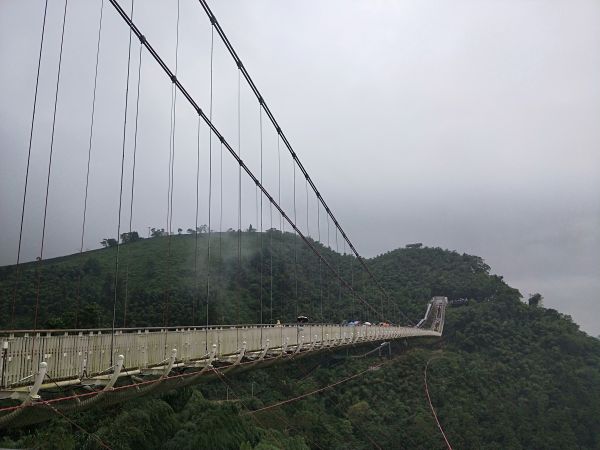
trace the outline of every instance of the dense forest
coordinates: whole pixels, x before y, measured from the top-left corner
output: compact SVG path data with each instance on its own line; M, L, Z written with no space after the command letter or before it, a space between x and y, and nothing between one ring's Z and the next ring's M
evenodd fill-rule
M391 295L386 297L364 270L355 257L310 240L324 257L323 262L295 234L270 230L262 234L254 231L186 234L129 240L119 248L118 278L115 274L117 248L105 241L107 248L21 265L17 276L14 266L0 267L0 327L25 329L34 327L35 308L38 303L38 328L80 328L111 327L114 301L116 297L116 326L201 325L207 323L261 323L273 321L291 322L301 313L313 320L337 322L350 319L375 321L384 320L400 323L415 322L424 314L426 302L435 294L451 298L466 297L480 301L519 297L519 293L505 284L500 277L489 274L490 269L481 258L435 248L406 248L384 254L365 262L375 277ZM340 282L333 271L339 272L351 288ZM115 297L115 278L117 282L117 293Z
M580 331L571 318L535 303L526 305L518 291L510 287L478 257L441 249L416 246L396 250L365 261L392 298L382 296L354 258L315 243L331 265L348 279L355 292L367 299L374 309L365 308L292 234L243 232L240 258L237 232L211 235L211 259L208 267L208 235L195 234L138 240L121 245L118 290L118 325L136 326L202 323L206 322L207 278L209 322L258 322L261 303L264 322L292 320L299 310L316 321L377 320L379 315L396 322L416 321L423 314L426 302L434 295L470 299L467 303L449 309L443 338L393 342L391 354L372 352L377 344L365 344L352 349L306 357L295 362L242 373L196 386L132 401L104 410L94 410L0 435L0 448L102 448L100 442L113 449L372 449L442 449L446 447L425 400L423 370L429 361L428 381L432 402L452 446L460 449L600 449L600 341ZM13 320L16 328L31 327L38 276L40 284L38 327L109 326L114 295L115 247L21 266ZM15 267L5 267L0 269L1 327L9 327L15 284ZM330 389L306 395L352 376L356 376Z

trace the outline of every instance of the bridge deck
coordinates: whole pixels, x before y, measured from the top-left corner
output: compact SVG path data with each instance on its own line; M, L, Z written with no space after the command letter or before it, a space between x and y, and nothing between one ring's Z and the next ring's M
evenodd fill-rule
M243 351L248 354L271 350L320 348L324 346L337 346L361 342L419 336L440 336L438 332L421 328L393 326L345 326L329 324L310 324L305 326L291 325L274 326L268 325L195 327L154 329L149 328L135 329L120 329L115 332L114 339L111 330L81 330L30 332L25 331L3 332L0 337L3 347L2 357L0 361L0 388L12 389L31 384L41 362L46 362L48 378L56 381L92 377L109 371L119 355L124 356L124 370L144 369L163 364L170 358L172 350L176 350L176 362L182 365L205 359L213 352L216 361L227 360Z
M440 337L443 330L447 298L434 296L420 325L415 327L391 326L346 326L331 324L259 325L164 328L119 329L72 330L8 331L0 332L2 351L0 359L0 428L14 427L43 421L55 415L97 407L105 407L137 397L194 384L234 371L273 364L321 351L326 351L362 343L425 336Z

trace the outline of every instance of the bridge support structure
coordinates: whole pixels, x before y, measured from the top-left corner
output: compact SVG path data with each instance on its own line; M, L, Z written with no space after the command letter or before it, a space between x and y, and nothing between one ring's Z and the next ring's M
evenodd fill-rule
M34 333L26 331L9 331L3 340L2 381L0 388L0 428L12 427L45 420L54 415L56 409L65 412L88 409L93 406L109 405L151 393L193 384L230 371L243 370L316 353L371 342L379 342L416 337L439 337L443 328L446 302L433 299L422 327L380 326L350 326L327 324L228 326L164 329L119 329L113 337L104 330L65 330ZM111 348L114 352L115 364L107 370ZM171 348L170 356L164 360L164 348ZM37 362L36 370L32 371L33 363ZM279 342L280 346L272 346L272 342Z

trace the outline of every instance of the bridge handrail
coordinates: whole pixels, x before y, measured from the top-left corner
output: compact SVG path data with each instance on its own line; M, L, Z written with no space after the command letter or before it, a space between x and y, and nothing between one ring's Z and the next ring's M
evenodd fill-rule
M115 334L132 333L150 331L184 331L197 330L236 329L282 327L326 326L351 326L346 324L326 322L312 322L299 324L291 322L290 323L272 324L273 323L263 324L254 323L242 324L222 324L195 326L188 325L184 326L156 327L158 326L148 327L143 326L137 327L114 328ZM109 334L113 332L111 328L104 327L102 328L82 328L78 329L74 328L64 329L18 329L0 330L0 337L7 337L27 334L34 335L81 334L87 335L92 334ZM356 326L380 326L377 324L368 325L361 324ZM401 326L392 323L391 326Z

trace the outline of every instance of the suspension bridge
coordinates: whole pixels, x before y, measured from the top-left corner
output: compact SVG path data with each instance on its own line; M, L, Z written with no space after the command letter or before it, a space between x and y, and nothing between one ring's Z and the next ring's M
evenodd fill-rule
M100 114L122 117L119 131L118 198L114 201L116 239L105 239L105 245L115 248L109 328L84 328L80 326L85 272L80 272L73 288L76 293L73 328L48 329L44 324L44 271L48 216L52 209L51 196L58 177L69 178L69 173L57 172L54 161L67 146L56 146L61 100L68 90L64 62L68 55L67 38L77 39L68 27L79 19L71 17L69 0L59 3L46 1L40 11L31 11L31 20L39 16L36 81L32 89L33 107L31 113L22 193L16 261L11 277L11 293L4 292L0 309L0 429L42 421L59 414L118 403L131 398L198 383L226 373L274 364L371 342L383 345L393 339L442 336L447 298L435 296L429 303L424 317L415 325L397 309L396 303L365 262L321 194L206 1L172 1L177 14L172 27L174 56L161 53L136 18L140 13L133 1L93 0L86 5L96 11L87 30L95 30L94 61L90 68L77 67L78 74L87 73L91 81L89 96L80 106L85 119L86 159L72 185L82 197L79 253L82 257L89 234L89 216L93 203L94 158L98 158L103 133L115 133L114 129L102 129ZM139 327L128 308L129 263L127 247L134 236L134 225L148 219L134 216L144 155L137 150L144 131L140 118L145 100L153 99L153 92L144 91L142 80L146 71L160 74L160 82L170 85L170 113L168 143L148 142L144 144L168 155L165 226L156 232L165 242L165 271L161 323ZM254 216L260 247L258 257L257 324L240 324L240 297L224 323L211 316L219 267L213 264L227 221L237 242L238 277L230 281L244 290L241 268L244 259L242 223ZM180 203L190 199L187 209L195 211L193 276L196 286L187 323L171 323L174 212ZM23 264L23 249L27 241L24 225L35 180L30 172L35 138L39 138L40 109L49 107L41 101L45 65L51 61L56 71L51 74L49 137L42 146L48 162L41 186L43 191L41 234L33 263ZM196 78L186 75L180 51L181 5L201 12L207 29L206 103L200 103ZM294 274L302 263L314 269L317 299L299 295L297 274L292 292L277 292L274 285L273 244L265 232L273 229L294 234ZM215 81L227 78L215 72L216 49L222 49L237 76L229 90L237 93L234 125L225 133L216 119ZM104 43L106 20L128 31L126 62L122 67L106 61ZM112 110L99 111L102 71L124 71L125 75L120 104L112 104ZM248 144L242 159L242 86L248 93L257 114L256 141ZM348 311L364 320L347 322L338 306L323 309L329 298L322 293L327 276L339 283L338 300L345 298L355 306ZM181 179L175 161L192 157L195 167L191 190L175 189ZM339 240L351 259L350 276L322 250L333 247L329 234L335 233L335 253L340 253ZM353 271L360 271L377 297L356 286ZM189 142L180 137L181 129L191 128L198 135L191 155ZM208 253L199 258L200 220L208 222L202 234ZM23 293L23 276L33 270L34 289ZM311 261L299 261L298 245L312 253ZM236 171L224 175L224 158L229 158ZM55 49L48 42L48 33L59 30ZM285 184L292 184L286 203ZM201 196L200 182L208 184Z

